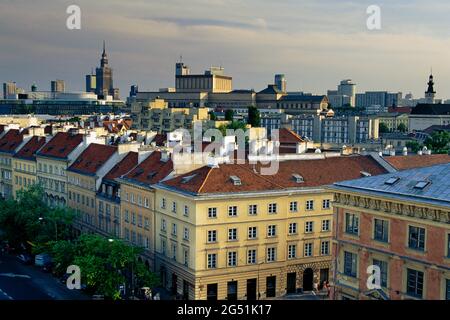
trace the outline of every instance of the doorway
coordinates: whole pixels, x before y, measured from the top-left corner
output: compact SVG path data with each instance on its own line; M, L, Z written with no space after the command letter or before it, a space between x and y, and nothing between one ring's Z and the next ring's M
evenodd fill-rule
M266 297L275 297L276 295L276 276L270 276L266 278Z
M256 300L257 294L257 279L255 278L251 279L247 279L247 300Z
M314 274L312 269L310 268L308 268L304 270L303 275L303 291L312 291L313 289L313 276Z
M236 301L237 299L238 294L237 292L238 288L238 284L237 281L229 281L227 285L227 300L230 301Z
M217 300L217 283L213 284L208 284L207 287L207 300L211 301L213 300Z
M177 276L174 272L172 275L172 284L171 291L172 295L176 295L177 293Z
M292 273L288 273L287 276L287 294L296 293L296 273L294 272Z

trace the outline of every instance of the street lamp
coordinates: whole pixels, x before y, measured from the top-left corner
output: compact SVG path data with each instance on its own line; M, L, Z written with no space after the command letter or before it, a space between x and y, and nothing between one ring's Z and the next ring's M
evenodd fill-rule
M57 222L55 219L54 223L55 227L55 239L57 242L58 238L58 231L57 226ZM45 220L44 217L42 217L42 216L38 218L39 222L41 222Z

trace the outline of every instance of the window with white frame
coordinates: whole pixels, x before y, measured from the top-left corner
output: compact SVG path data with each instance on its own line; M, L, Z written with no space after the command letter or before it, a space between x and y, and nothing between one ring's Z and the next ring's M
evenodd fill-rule
M267 262L272 262L276 261L276 248L274 247L270 247L268 248L267 249Z
M322 220L322 232L326 232L330 231L330 220Z
M298 203L297 201L294 201L290 202L290 212L298 212Z
M232 228L228 229L228 241L236 241L237 239L237 228Z
M311 211L309 210L314 210L314 200L307 200L306 203L306 210Z
M277 212L277 204L275 203L270 203L268 206L268 213L271 214L276 214Z
M359 233L359 217L357 214L351 213L346 213L345 216L345 232L348 234L354 235L358 235Z
M208 208L208 218L217 218L217 208L215 207L210 207L212 208Z
M330 209L331 207L331 203L330 199L323 199L322 202L322 209Z
M304 244L304 257L311 257L313 254L313 243L309 242Z
M295 244L291 244L289 245L288 246L288 259L295 259L296 257L297 246Z
M313 232L314 222L312 221L306 221L305 224L305 233L311 233Z
M235 251L230 251L232 252L228 252L228 265L229 267L233 267L237 266L237 252Z
M173 223L172 226L172 234L173 236L177 236L177 224Z
M177 204L174 200L172 203L172 212L175 213L177 212Z
M208 254L207 257L207 263L208 269L213 269L217 267L217 254L213 253L214 254Z
M185 240L189 240L189 229L186 227L184 227L183 238Z
M161 221L161 230L165 232L166 230L166 221L167 220L163 219Z
M322 241L321 244L321 254L322 256L327 255L331 254L330 253L330 242L328 241Z
M164 209L166 208L166 200L167 199L163 198L161 200L161 208Z
M208 230L208 238L207 236L208 243L215 243L217 240L217 230Z
M297 233L297 223L290 223L288 229L289 234L292 235Z
M144 206L147 208L149 208L149 200L146 196L144 199Z
M257 237L257 227L255 226L253 226L248 228L248 239L256 239Z
M269 225L267 228L267 236L270 237L275 237L276 235L276 225Z
M257 215L257 208L258 208L256 204L252 204L248 206L248 214L251 215Z
M250 249L249 251L248 249L247 256L247 264L256 264L257 257L256 253L256 249Z
M189 208L186 204L184 207L184 216L189 216Z
M231 217L236 217L237 215L237 206L229 206L228 209L228 216Z

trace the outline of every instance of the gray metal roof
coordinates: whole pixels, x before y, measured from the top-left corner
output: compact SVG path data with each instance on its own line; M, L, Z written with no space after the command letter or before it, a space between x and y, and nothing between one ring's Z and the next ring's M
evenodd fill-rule
M351 191L359 191L365 193L381 195L393 198L422 202L448 207L450 208L450 163L437 165L422 168L406 170L394 173L392 173L335 183L333 188ZM415 187L417 183L422 181L429 182L423 189ZM387 184L386 181L394 177L399 178L394 184Z

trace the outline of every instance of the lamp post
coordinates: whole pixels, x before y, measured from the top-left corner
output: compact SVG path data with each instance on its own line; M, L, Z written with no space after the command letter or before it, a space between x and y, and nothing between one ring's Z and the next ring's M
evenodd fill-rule
M58 229L57 222L55 219L54 223L55 227L55 241L59 240L58 239ZM38 218L39 222L41 222L45 220L44 217L40 217Z

